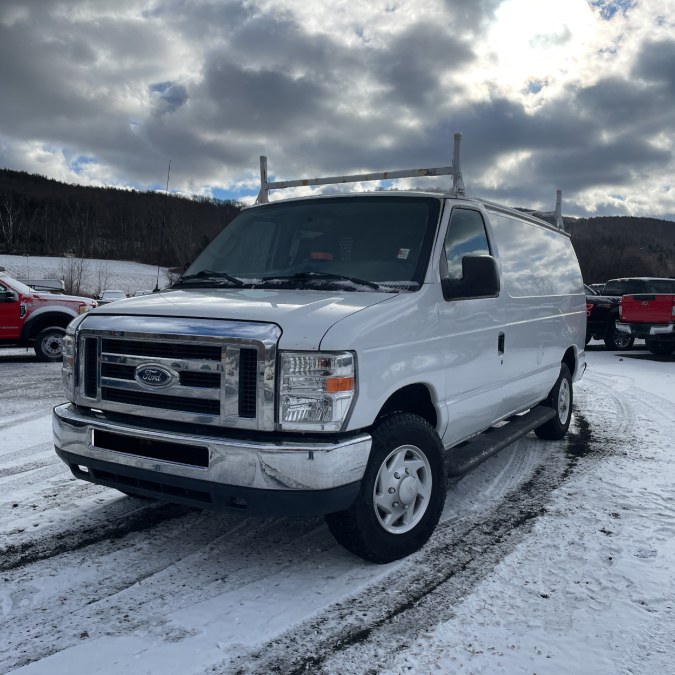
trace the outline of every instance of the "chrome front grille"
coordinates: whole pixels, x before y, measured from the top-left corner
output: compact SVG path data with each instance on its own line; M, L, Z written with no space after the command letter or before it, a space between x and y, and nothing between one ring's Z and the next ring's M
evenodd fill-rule
M122 317L91 315L78 333L78 357L75 399L78 404L100 410L190 423L265 430L274 430L274 381L276 349L280 331L275 325L211 320L162 319L155 317Z

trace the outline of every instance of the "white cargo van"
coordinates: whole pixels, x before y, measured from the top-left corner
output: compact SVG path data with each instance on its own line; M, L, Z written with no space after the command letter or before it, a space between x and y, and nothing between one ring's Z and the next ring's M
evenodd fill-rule
M453 167L271 184L262 161L260 203L241 212L200 255L176 284L165 291L100 307L71 323L66 338L63 375L70 402L54 409L55 450L77 477L133 494L210 508L262 514L324 515L332 533L349 551L375 562L393 561L418 549L430 538L444 506L448 475L462 474L493 452L532 430L543 439L561 439L570 426L573 384L585 368L585 298L580 271L570 240L563 230L522 213L463 195L457 137ZM444 173L453 175L454 189L447 194L397 191L303 198L267 203L268 190L292 185Z

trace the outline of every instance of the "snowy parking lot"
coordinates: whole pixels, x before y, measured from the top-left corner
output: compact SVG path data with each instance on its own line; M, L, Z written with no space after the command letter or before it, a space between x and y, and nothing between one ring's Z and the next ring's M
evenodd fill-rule
M575 415L568 439L549 443L529 434L450 486L441 524L428 544L409 559L382 566L365 563L336 545L321 519L266 519L202 512L185 507L142 500L74 479L52 451L50 408L63 400L59 364L36 362L30 350L0 350L0 673L64 674L349 673L669 673L675 654L675 357L657 359L639 346L626 353L607 352L592 344L587 354L588 370L575 389Z

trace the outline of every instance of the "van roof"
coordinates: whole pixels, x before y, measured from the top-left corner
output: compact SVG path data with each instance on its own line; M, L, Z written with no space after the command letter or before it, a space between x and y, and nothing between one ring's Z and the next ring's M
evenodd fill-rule
M446 201L451 200L476 204L488 210L496 211L546 228L565 235L570 236L567 232L547 221L526 212L482 198L464 195L457 195L451 192L430 190L386 190L359 192L344 192L329 194L312 195L284 198L271 202L257 203L244 207L247 209L265 207L276 204L315 200L350 198L385 198L398 197L421 198L433 198Z

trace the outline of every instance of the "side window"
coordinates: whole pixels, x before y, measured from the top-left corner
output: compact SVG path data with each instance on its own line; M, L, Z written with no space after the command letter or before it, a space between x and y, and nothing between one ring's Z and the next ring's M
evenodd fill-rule
M452 280L462 280L462 258L467 255L490 254L484 223L480 212L474 210L462 208L454 208L445 241L445 253L447 261L448 278Z
M655 280L651 283L653 292L666 294L675 293L675 281L663 280Z
M4 303L13 301L15 298L14 294L12 291L2 284L0 284L0 302Z
M505 289L511 297L540 297L583 293L583 285L578 263L569 237L562 232L547 226L524 220L513 215L489 210L488 214L495 243L500 259Z

